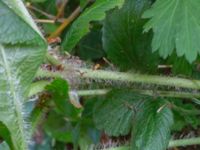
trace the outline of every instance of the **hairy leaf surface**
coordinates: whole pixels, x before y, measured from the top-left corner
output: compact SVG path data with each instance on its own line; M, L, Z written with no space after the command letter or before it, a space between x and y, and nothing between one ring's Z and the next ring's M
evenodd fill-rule
M145 18L151 18L149 22L145 26L145 31L150 31L148 30L153 29L154 35L153 39L152 44L153 51L159 51L160 55L165 58L171 54L175 48L178 56L185 56L190 63L194 61L197 57L200 52L200 9L199 4L200 6L200 0L157 0L151 9L146 11L143 16Z
M38 67L42 61L45 54L46 45L39 31L33 22L31 18L25 8L23 4L20 0L1 0L0 4L0 62L0 121L5 124L10 132L12 141L14 146L14 149L19 150L28 150L28 140L29 136L26 128L27 124L25 121L24 113L23 104L28 94L30 85L33 79Z
M62 48L63 50L68 51L72 50L77 43L79 42L82 37L86 35L89 31L90 23L91 21L95 21L102 20L105 16L105 11L106 11L113 8L117 6L119 7L123 5L124 0L97 0L91 7L86 9L85 11L72 25L66 36L65 40L63 41Z
M125 4L122 9L109 12L105 20L103 30L103 46L107 54L109 59L123 70L133 69L138 70L144 72L151 72L151 73L156 71L159 60L159 55L156 53L152 53L151 46L151 40L152 36L151 33L147 34L143 34L143 29L142 27L147 20L141 19L141 15L144 10L150 6L150 0L126 0Z

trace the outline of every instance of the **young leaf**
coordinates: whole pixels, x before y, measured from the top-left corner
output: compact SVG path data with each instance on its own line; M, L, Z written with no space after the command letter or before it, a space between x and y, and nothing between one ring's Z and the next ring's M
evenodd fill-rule
M65 81L67 80L59 79L55 79L51 84L46 86L47 91L50 93L52 98L51 98L54 102L56 106L56 111L61 114L67 116L69 118L77 118L78 115L80 111L81 110L76 108L70 103L69 98L69 87L67 82Z
M136 124L133 126L132 135L131 149L138 150L165 150L167 149L170 137L170 129L173 124L173 116L171 110L167 107L165 102L160 99L158 99L154 101L146 101L140 106L139 111L137 115Z
M200 6L200 1L198 0L157 0L151 9L146 11L143 16L145 18L151 18L149 22L145 26L145 31L150 31L148 30L153 29L154 35L152 43L153 51L159 51L160 55L165 58L171 54L176 47L176 52L178 56L185 56L187 60L191 63L196 59L200 51L200 9L199 4Z
M117 6L119 7L123 5L124 0L97 0L91 7L86 9L84 13L73 23L65 38L62 45L62 49L66 51L69 51L73 49L75 45L79 42L79 40L89 32L89 28L90 24L88 24L92 21L96 21L101 20L105 17L105 11L106 11L113 8Z
M112 136L127 135L130 131L131 130L137 108L141 101L142 100L147 98L148 97L138 95L129 91L124 91L114 90L107 95L105 99L99 101L94 108L93 115L94 121L98 129L104 130L107 134Z
M122 8L122 9L109 12L105 20L103 30L103 46L107 54L109 59L123 70L133 69L145 72L151 72L151 73L156 71L159 60L159 55L156 53L152 53L151 48L151 37L152 39L151 33L147 34L143 34L143 30L142 26L144 25L145 21L144 19L141 19L141 15L145 8L147 8L151 5L149 0L127 0Z
M24 113L23 104L28 94L31 83L38 68L44 57L46 48L46 44L43 39L39 31L33 22L31 18L25 8L23 4L20 0L0 0L0 26L1 24L0 33L0 98L0 120L8 129L11 135L12 142L16 150L28 150L28 140L29 136L27 131L26 126L25 118L23 114Z

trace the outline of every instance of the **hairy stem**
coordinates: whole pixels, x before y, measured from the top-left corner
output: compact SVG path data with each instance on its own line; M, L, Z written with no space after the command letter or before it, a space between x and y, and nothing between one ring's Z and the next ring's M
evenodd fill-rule
M150 84L162 86L175 87L191 89L200 89L200 81L198 80L189 79L173 77L162 76L154 75L148 75L133 73L116 72L112 71L97 70L78 68L77 69L73 69L77 71L77 76L81 78L92 79L100 79L107 80L124 82L135 83ZM60 72L53 72L41 70L39 70L37 74L38 77L63 77L62 74L63 74L67 75L67 71L66 69L66 74L64 73L61 74Z
M169 97L182 98L198 98L200 97L200 93L183 92L166 91L159 91L159 90L155 92L156 91L150 90L136 89L132 89L129 91L135 92L146 95L153 96ZM88 96L103 95L107 94L111 89L97 89L95 90L81 90L77 91L78 95L83 96Z
M152 90L134 89L130 89L130 91L135 92L146 95L153 96L169 97L182 98L198 98L200 97L200 93L183 92L165 91L159 91L161 90L156 91L156 92ZM39 81L32 83L31 88L29 93L29 97L30 97L44 91L45 87L50 83L49 81L45 81L41 80L43 81ZM78 90L77 93L80 96L92 96L105 95L112 89L94 89L92 90Z
M182 78L172 77L153 75L148 75L133 73L128 73L109 71L99 70L83 69L79 69L80 75L82 78L99 79L109 80L116 81L128 82L137 83L151 84L165 86L176 87L183 88L196 89L200 89L200 81L198 80L193 80Z
M168 146L169 148L176 147L188 146L193 145L200 145L200 137L196 137L196 138L185 139L173 140L169 142L169 146ZM109 148L105 150L128 150L131 148L128 146L120 146L122 147Z
M59 60L55 59L52 55L48 54L47 53L46 58L48 62L55 66L62 65L66 69L62 72L52 72L45 70L39 70L37 74L37 77L41 77L66 78L67 75L70 70L75 70L76 74L74 77L77 78L94 79L98 79L114 81L118 81L127 83L139 83L146 84L163 86L172 87L176 87L189 89L198 90L200 89L200 81L198 80L194 80L182 78L164 76L152 75L148 75L133 73L128 73L109 71L100 70L96 70L80 68L72 68L66 65L63 65ZM188 98L198 98L200 97L200 93L196 92L186 92L164 91L160 91L156 90L156 92L152 90L151 90L132 89L136 92L138 92L142 94L151 95L151 96L156 94L160 96L167 97ZM81 91L81 94L86 95L97 95L104 94L108 91L104 89L103 90L85 91Z

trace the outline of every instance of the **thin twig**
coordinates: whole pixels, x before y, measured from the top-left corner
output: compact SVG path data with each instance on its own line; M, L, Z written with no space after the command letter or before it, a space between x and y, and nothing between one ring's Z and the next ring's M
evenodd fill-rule
M55 20L56 16L54 16L43 11L35 7L30 4L27 4L26 6L27 8L35 11L45 16L50 19ZM64 22L64 19L63 18L60 18L56 20L58 22L62 22L60 23ZM54 21L54 22L55 22L56 21Z
M66 6L69 1L70 0L64 0L58 10L58 12L55 19L56 21L59 17L60 18L64 11Z
M43 23L54 24L55 22L55 20L45 19L34 19L35 22L39 23Z
M79 15L81 11L81 7L79 7L81 6L77 7L71 15L66 19L64 21L57 29L57 30L50 35L49 38L53 38L58 37L69 24Z

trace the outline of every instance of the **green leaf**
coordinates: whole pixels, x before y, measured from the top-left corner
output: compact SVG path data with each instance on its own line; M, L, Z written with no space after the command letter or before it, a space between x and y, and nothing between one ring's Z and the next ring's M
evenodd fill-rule
M145 26L145 31L150 31L148 30L153 29L154 35L152 43L153 51L159 51L160 55L165 58L171 54L176 47L176 52L178 56L185 56L187 60L191 63L196 59L200 51L200 7L199 9L200 1L198 0L157 0L151 9L146 11L143 16L145 18L151 18L149 22Z
M39 31L32 20L25 8L23 4L20 0L0 0L0 26L1 24L0 33L0 98L0 120L9 130L14 147L14 149L18 150L28 150L28 145L29 133L26 128L27 124L25 120L23 104L28 94L30 86L36 72L44 57L46 48L46 44L43 39Z
M102 47L102 42L101 37L102 39L102 34L101 32L97 30L98 31L92 31L81 40L78 46L78 50L77 48L76 52L81 59L86 60L93 60L102 58L105 54Z
M189 126L195 129L197 129L200 124L200 121L198 117L196 116L198 116L200 112L199 109L196 104L194 104L189 102L179 101L179 99L170 98L169 101L170 99L171 104L173 104L173 110L174 118L175 122L172 129L174 130L172 131L180 131L184 128Z
M5 125L0 122L0 137L4 139L8 145L9 145L10 149L14 149L13 146L13 145L10 135L9 131Z
M82 15L73 23L65 38L62 45L62 49L66 51L71 51L80 40L83 36L84 36L89 32L90 22L93 21L97 21L102 20L105 16L105 11L106 11L113 8L117 6L119 7L123 5L124 0L97 0L91 7L86 9Z
M171 127L173 124L173 115L171 111L166 104L164 100L160 99L155 99L157 100L151 101L146 100L140 107L137 115L136 124L133 126L132 135L131 149L138 150L165 150L167 149L170 138L170 131Z
M152 39L151 33L147 34L143 34L143 29L142 27L146 21L143 19L141 19L141 15L144 10L150 6L150 0L127 0L122 8L122 9L109 12L105 20L103 30L103 46L106 52L109 59L115 64L120 67L121 70L135 69L144 72L154 72L157 70L157 66L159 62L159 55L156 53L152 53L151 48L151 37Z
M148 97L138 95L127 90L127 91L114 90L108 94L104 99L99 100L99 101L94 108L93 115L94 113L93 118L96 125L98 129L104 130L107 134L112 136L127 135L130 131L131 130L135 115L138 106L141 102L141 100L145 99Z
M73 119L77 118L79 113L80 113L80 109L75 108L70 102L69 99L69 87L67 81L63 79L56 79L49 85L47 85L46 90L51 94L51 98L54 102L56 106L56 111L61 114L67 116L69 118L73 118Z
M80 5L83 9L85 7L88 2L88 0L80 0Z
M172 73L175 75L181 75L179 74L184 75L191 76L193 72L193 67L195 66L191 64L184 58L186 57L177 57L177 56L174 52L169 58L168 56L167 63L170 65L172 65Z
M48 116L46 122L45 120L44 128L45 132L50 136L56 139L57 140L65 142L71 142L73 141L72 136L72 130L73 128L70 122L66 121L62 116L57 113L53 111L51 112L50 112Z

